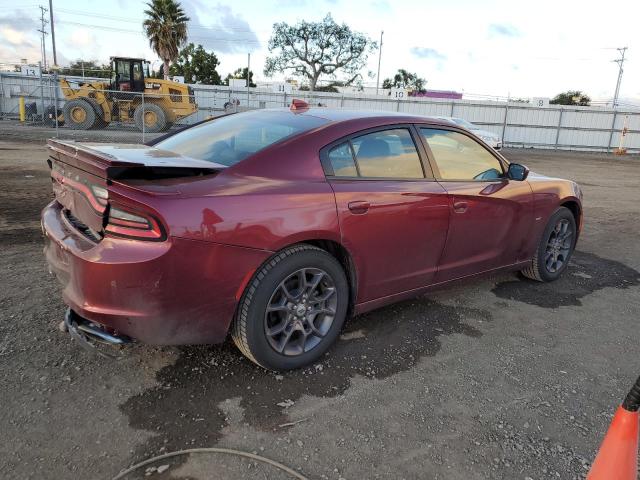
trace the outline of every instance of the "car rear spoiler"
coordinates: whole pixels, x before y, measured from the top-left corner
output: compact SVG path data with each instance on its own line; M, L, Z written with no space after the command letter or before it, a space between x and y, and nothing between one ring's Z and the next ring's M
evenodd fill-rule
M164 155L151 155L158 150L148 146L147 155L126 156L124 148L121 155L113 155L88 145L65 141L51 139L47 141L50 157L49 161L50 167L53 160L67 164L99 177L112 180L136 178L141 179L171 178L206 175L216 173L226 167L218 164L185 157L175 156L175 164L171 164L172 159Z

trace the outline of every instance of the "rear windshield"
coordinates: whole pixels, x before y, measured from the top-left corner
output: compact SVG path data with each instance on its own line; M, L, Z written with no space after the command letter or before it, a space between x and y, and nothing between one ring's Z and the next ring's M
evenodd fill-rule
M188 129L178 133L158 143L154 147L174 152L186 156L229 166L234 165L251 155L285 138L321 126L329 121L325 119L306 115L294 115L286 111L263 111L258 110L225 116Z

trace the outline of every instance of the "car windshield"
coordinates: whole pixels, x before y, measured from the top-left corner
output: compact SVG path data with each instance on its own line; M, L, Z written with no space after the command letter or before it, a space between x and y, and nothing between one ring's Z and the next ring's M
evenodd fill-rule
M313 129L328 122L326 119L307 115L294 115L287 111L262 111L246 112L227 116L189 128L170 137L156 144L157 148L171 151L189 157L217 163L228 166L234 165L255 153L281 140L296 134Z
M455 123L464 127L468 129L478 129L478 127L470 122L461 118L451 118L451 120Z

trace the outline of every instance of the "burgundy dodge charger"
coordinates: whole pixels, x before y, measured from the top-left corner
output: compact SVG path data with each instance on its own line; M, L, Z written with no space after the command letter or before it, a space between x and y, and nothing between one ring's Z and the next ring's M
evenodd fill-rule
M265 368L284 371L316 361L335 341L347 317L423 293L434 286L497 269L521 270L528 278L552 282L566 269L582 226L582 192L575 182L532 174L524 166L510 162L470 132L446 120L396 114L311 108L296 100L292 107L239 113L204 122L160 139L153 146L49 141L51 175L55 200L41 212L48 264L63 285L63 299L69 307L64 324L85 346L100 343L198 344L223 342L229 333L244 355Z

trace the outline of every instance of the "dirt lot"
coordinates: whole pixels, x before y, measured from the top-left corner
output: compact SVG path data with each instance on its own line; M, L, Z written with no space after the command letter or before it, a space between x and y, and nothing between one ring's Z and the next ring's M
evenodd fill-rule
M0 140L0 292L0 477L7 479L109 479L134 462L164 452L190 447L221 446L254 452L292 466L313 479L405 478L494 479L583 478L614 410L639 373L638 322L640 315L640 213L640 159L600 155L521 150L506 151L506 156L544 174L561 175L578 181L585 191L586 227L571 266L564 278L551 285L533 283L513 274L497 275L386 308L351 320L337 346L316 366L280 376L263 371L244 359L231 345L179 348L134 347L120 362L89 355L57 328L64 311L57 286L44 265L38 215L51 196L42 142L18 143ZM260 479L291 478L270 467L219 455L197 455L154 464L171 466L162 473L141 470L136 478L237 478Z

